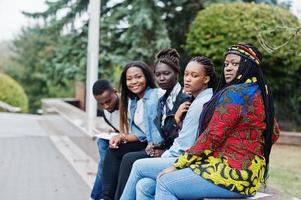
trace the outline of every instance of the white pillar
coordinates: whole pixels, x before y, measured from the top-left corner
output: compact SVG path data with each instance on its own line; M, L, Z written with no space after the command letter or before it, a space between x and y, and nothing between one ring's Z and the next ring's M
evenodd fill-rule
M87 59L87 66L86 89L86 122L88 134L92 136L92 129L94 125L94 122L96 118L97 105L95 100L93 96L92 89L93 83L97 80L98 76L99 51L99 33L100 11L100 0L90 0L89 5L89 25L88 36Z

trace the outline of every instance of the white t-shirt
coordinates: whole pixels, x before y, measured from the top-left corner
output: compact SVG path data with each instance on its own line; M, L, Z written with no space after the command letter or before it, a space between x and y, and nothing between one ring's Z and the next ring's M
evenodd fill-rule
M106 110L104 110L104 114L108 121L118 130L119 130L119 110L116 110L111 113Z
M142 98L137 101L137 105L136 110L134 116L134 122L145 134L145 129L143 117L144 115L144 107L143 98Z
M144 133L146 132L144 122L144 107L143 98L142 98L137 101L137 105L136 110L134 116L134 122ZM157 92L158 98L162 97L165 93L166 91L160 88L158 88ZM129 101L128 110L128 117L130 120L130 112L129 108L130 108L131 101Z

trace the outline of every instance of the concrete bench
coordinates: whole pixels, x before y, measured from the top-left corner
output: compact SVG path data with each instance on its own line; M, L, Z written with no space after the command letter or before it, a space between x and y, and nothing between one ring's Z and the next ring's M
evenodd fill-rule
M240 198L232 199L234 198L229 199L219 198L206 198L203 200L243 200L250 199L267 200L298 200L297 198L291 197L287 194L280 192L274 188L268 187L267 188L263 190L262 188L254 197L246 198Z
M294 145L296 145L301 146L301 133L293 132L281 131L280 136L277 142L277 144Z

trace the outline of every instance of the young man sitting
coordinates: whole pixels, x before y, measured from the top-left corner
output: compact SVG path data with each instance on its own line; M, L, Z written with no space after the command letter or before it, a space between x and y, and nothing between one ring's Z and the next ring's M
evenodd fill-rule
M116 91L111 85L109 81L105 80L99 80L94 83L93 88L93 93L94 97L98 103L100 108L103 110L97 110L97 116L102 116L107 124L112 128L108 132L119 132L119 96ZM94 200L98 200L102 199L102 179L103 163L109 144L109 140L99 138L97 142L100 157L98 166L98 170L94 185L91 194L91 198Z

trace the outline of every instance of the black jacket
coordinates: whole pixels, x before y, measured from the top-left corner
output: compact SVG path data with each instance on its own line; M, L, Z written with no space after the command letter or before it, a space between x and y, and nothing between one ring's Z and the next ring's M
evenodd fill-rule
M154 118L154 122L161 135L164 140L162 144L161 143L161 148L164 149L169 148L172 144L175 138L178 137L179 129L174 118L175 114L182 103L186 101L191 101L191 96L180 91L176 98L176 100L174 104L173 109L166 114L164 125L161 124L163 115L162 114L163 105L164 105L167 97L166 95L162 96L159 100L159 103L157 111L157 115L155 119Z

